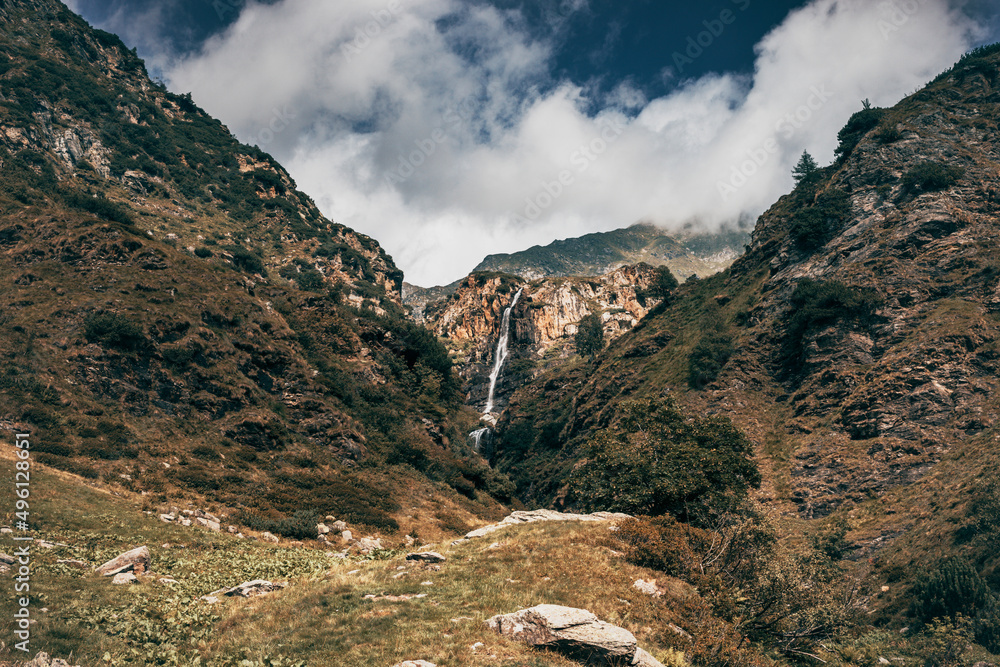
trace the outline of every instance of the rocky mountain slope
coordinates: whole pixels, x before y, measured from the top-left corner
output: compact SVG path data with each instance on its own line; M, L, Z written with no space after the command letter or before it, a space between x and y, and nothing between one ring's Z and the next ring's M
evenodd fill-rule
M724 230L716 234L684 232L669 234L651 223L639 223L628 228L556 241L546 246L536 246L516 253L489 255L477 266L475 271L504 272L530 280L553 276L591 276L602 275L624 266L644 263L654 266L666 265L682 281L691 276L706 277L726 268L743 253L744 245L749 239L748 224L737 225L737 230Z
M973 52L929 85L890 109L864 108L841 130L837 162L811 175L758 219L747 254L717 276L681 285L669 307L653 312L588 367L557 369L516 391L502 421L496 464L514 478L525 502L573 502L566 480L589 438L615 422L624 400L668 394L701 413L730 415L756 442L765 480L760 497L790 517L819 518L834 513L849 526L856 551L913 576L915 564L956 551L976 556L987 574L996 566L995 557L983 551L963 551L959 528L976 519L966 512L996 469L998 341L1000 202L997 185L1000 150L996 133L1000 116L1000 47Z
M9 0L0 6L0 291L0 357L0 424L35 434L39 459L50 465L161 498L208 494L214 503L280 521L299 511L315 516L343 506L355 522L392 529L404 498L422 485L446 484L435 492L476 498L493 474L466 449L464 434L475 418L463 412L447 353L427 331L410 323L400 305L402 274L375 241L324 218L271 156L239 142L187 96L175 95L149 80L142 62L113 35L93 29L55 0Z
M467 403L480 408L485 405L504 311L510 306L519 290L523 292L511 314L509 340L510 356L497 387L498 405L505 405L507 394L519 385L549 368L565 362L574 354L574 338L581 320L592 313L601 316L606 341L614 340L635 326L661 300L646 294L657 275L657 270L647 264L619 268L604 275L588 278L550 278L528 281L508 274L474 273L462 281L452 296L428 304L424 313L424 322L449 348L459 376L467 383Z

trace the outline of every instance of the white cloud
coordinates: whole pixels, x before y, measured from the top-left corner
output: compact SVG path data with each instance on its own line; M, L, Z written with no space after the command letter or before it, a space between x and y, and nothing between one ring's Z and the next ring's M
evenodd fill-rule
M818 0L793 13L758 44L754 76L715 75L688 82L666 97L648 101L624 84L595 116L581 89L548 81L551 45L530 40L516 16L488 7L471 8L458 0L355 0L348 4L287 0L272 6L251 4L229 31L208 43L201 54L178 63L168 74L172 89L193 91L196 100L245 139L251 138L277 157L331 218L374 236L392 254L411 282L425 285L449 282L466 273L488 253L514 251L558 238L623 227L645 218L675 228L696 217L709 226L762 210L791 187L790 168L805 147L822 162L832 161L837 131L865 97L880 105L893 104L954 62L973 40L972 23L941 0L913 0L914 13L890 13L891 4L856 0Z

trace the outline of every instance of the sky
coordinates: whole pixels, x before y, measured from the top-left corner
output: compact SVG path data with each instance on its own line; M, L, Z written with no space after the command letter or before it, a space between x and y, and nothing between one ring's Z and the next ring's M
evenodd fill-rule
M823 165L832 162L837 132L865 100L887 107L923 86L973 46L1000 40L1000 8L991 0L714 0L696 3L665 0L69 0L68 5L94 25L117 33L144 57L151 72L176 93L187 92L245 143L256 144L279 160L328 217L376 238L404 271L408 282L425 286L448 283L468 273L487 255L647 221L671 230L687 227L711 231L759 214L793 186L790 170L805 149Z

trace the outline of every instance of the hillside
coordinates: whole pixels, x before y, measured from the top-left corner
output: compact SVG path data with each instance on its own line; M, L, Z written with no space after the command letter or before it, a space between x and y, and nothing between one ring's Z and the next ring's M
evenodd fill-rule
M483 490L496 478L465 446L465 434L476 415L463 411L447 353L427 331L409 322L399 302L402 274L375 241L325 218L270 155L239 143L225 127L191 102L148 80L143 63L114 36L91 28L55 0L16 0L0 6L0 301L4 306L0 326L0 424L35 434L40 462L141 493L163 504L175 497L208 497L213 508L280 523L296 512L319 517L336 508L353 521L393 532L402 518L400 501L421 489L433 496L460 498L479 513L496 504Z
M754 439L765 480L758 497L783 512L795 532L812 530L802 520L826 519L816 525L846 525L850 553L875 563L882 574L906 585L949 555L966 555L996 588L997 558L986 546L997 528L977 515L995 488L997 422L998 252L1000 197L997 193L1000 47L975 51L929 85L890 109L864 108L841 130L837 162L811 175L758 219L747 253L721 274L681 285L667 306L657 309L589 366L558 369L517 390L501 423L496 464L514 479L523 502L574 505L574 489L566 484L594 435L614 427L627 400L669 395L698 413L728 415ZM907 608L906 587L895 583L886 609L898 614Z

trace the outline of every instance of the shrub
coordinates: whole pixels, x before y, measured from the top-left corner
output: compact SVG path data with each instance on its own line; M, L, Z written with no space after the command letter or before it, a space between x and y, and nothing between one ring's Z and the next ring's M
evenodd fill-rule
M213 252L207 247L202 246L195 249L195 255L200 258L209 258L213 256Z
M846 160L866 133L878 126L888 110L881 108L873 108L866 104L865 108L853 114L838 134L839 145L834 152L840 162Z
M961 167L934 162L923 162L909 169L903 176L901 180L903 192L912 195L943 190L955 185L966 171Z
M798 211L792 221L789 233L802 251L813 251L824 245L834 236L836 232L851 216L852 206L849 195L841 189L833 188L820 195L812 205Z
M298 510L290 517L285 517L276 519L251 512L241 512L237 517L237 521L248 528L262 532L266 531L293 539L317 539L317 525L320 519L320 515L310 510Z
M966 619L971 620L971 629L977 642L992 652L1000 651L1000 609L997 598L970 562L961 558L953 558L919 579L913 588L911 613L921 622L930 625L936 620L960 622Z
M582 319L579 323L577 332L574 339L575 346L578 354L582 356L586 356L592 359L598 355L603 349L605 344L603 323L600 316L596 314L589 314Z
M127 208L120 204L108 200L102 196L96 197L88 195L75 191L70 191L63 194L63 199L70 207L86 211L104 219L130 226L133 224L133 219Z
M691 388L700 390L709 384L715 381L730 358L735 351L735 347L731 336L723 332L713 332L706 335L699 341L690 354L688 362L688 383Z
M124 316L116 313L102 313L89 314L84 321L84 333L88 342L123 351L138 351L147 348L149 343L141 328L131 320Z
M786 362L795 369L799 366L803 358L803 345L806 336L815 329L846 319L865 324L871 321L877 309L881 304L881 299L873 289L849 286L838 281L817 281L810 279L803 279L797 285L790 299L791 308L786 317L785 327L786 331L785 352Z
M231 256L231 261L236 268L241 269L250 273L266 275L266 268L261 257L241 246L231 245L224 248Z
M758 488L762 481L753 456L753 444L726 417L686 418L672 399L625 402L618 424L599 433L588 442L585 451L586 459L571 475L571 497L586 508L657 516L669 514L685 521L707 521L717 512L731 508L742 501L750 488Z

